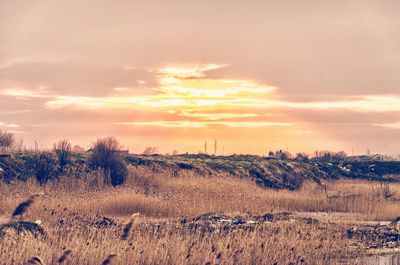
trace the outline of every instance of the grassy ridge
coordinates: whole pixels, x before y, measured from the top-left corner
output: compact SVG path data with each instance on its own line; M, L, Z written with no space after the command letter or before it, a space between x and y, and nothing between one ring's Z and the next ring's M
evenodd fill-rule
M361 162L320 162L311 160L306 162L298 161L294 159L289 159L285 160L268 157L264 157L249 155L216 156L202 155L194 155L162 156L158 155L150 156L137 156L131 155L126 158L129 164L137 167L148 168L157 171L167 171L174 175L182 174L182 170L200 176L204 176L227 175L240 178L247 178L255 180L260 186L278 189L284 189L295 190L300 188L305 181L309 180L319 183L324 180L329 180L343 178L359 179L381 181L396 182L400 180L400 162L396 162L392 161L388 162L379 161Z
M187 175L200 176L229 176L254 180L259 186L280 189L297 190L303 185L304 181L312 181L319 183L324 180L345 178L395 182L399 180L400 170L400 162L384 162L380 161L362 162L319 162L315 160L301 161L294 159L280 159L250 155L215 156L186 154L186 155L171 156L155 155L150 156L138 155L128 155L123 157L130 166L149 172L160 173L164 176L174 177ZM40 183L63 176L82 178L93 174L93 170L88 166L89 154L73 154L71 159L65 170L61 172L57 167L57 161L49 155L41 157L33 152L0 156L0 178L6 181L19 180L25 180L35 176Z

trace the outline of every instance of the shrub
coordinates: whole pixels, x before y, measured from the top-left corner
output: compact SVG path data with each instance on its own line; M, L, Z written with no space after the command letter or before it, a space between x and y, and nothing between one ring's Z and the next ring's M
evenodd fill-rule
M12 147L15 141L15 139L14 134L10 133L9 132L0 130L0 149L7 149Z
M304 153L297 153L295 159L297 161L305 163L308 163L310 160L308 155Z
M177 162L176 165L181 169L187 170L191 170L195 167L193 165L188 163L182 162Z
M31 155L27 157L26 164L29 173L33 175L40 184L45 184L48 180L56 178L58 175L56 166L57 162L52 152L42 152L36 153L36 152Z
M113 186L119 185L124 183L128 172L127 166L123 158L119 153L120 147L118 140L112 137L108 137L103 139L98 139L93 145L92 150L92 154L89 161L90 166L95 169L102 169L104 173L106 183L109 183Z
M53 149L57 157L59 166L61 172L64 172L64 168L70 163L71 153L71 145L68 141L64 139L65 140L61 140L53 145Z
M390 187L389 183L379 183L381 184L377 187L372 186L372 192L375 197L382 198L386 200L391 198L397 194L390 188Z
M25 165L24 160L18 158L13 156L0 156L0 179L5 182L8 183L13 180L18 179L22 180L26 180L25 167Z

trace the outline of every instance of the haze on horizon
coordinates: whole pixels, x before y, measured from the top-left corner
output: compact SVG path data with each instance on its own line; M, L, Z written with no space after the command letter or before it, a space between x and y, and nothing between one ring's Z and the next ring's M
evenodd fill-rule
M269 149L288 149L293 152L329 149L363 153L369 148L374 153L400 154L400 22L398 1L261 1L161 1L120 1L112 2L103 0L71 1L36 1L0 0L0 129L15 132L30 147L35 139L43 146L49 146L58 139L67 138L72 142L86 147L98 137L114 135L133 152L140 152L147 146L158 146L161 152L197 152L202 149L205 139L211 146L215 138L227 153L264 153Z

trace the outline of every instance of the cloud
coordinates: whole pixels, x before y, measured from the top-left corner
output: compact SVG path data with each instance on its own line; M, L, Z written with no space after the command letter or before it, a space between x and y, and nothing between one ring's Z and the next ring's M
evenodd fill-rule
M157 74L164 75L177 79L195 79L202 78L206 76L206 72L210 71L224 68L230 66L229 64L217 64L213 63L211 64L207 64L199 66L189 67L184 68L182 67L173 67L175 66L169 67L159 68L154 71Z
M100 107L107 108L130 108L134 107L143 108L151 108L155 107L162 108L187 107L194 106L201 107L227 105L248 105L253 103L257 98L262 97L276 89L275 87L267 86L258 83L252 80L220 79L208 79L204 74L205 71L219 67L217 64L212 64L190 69L175 67L163 72L158 72L158 82L153 94L143 95L136 95L96 97L78 96L71 95L65 96L59 95L51 98L46 105L51 108L68 107L68 106L88 108ZM200 72L203 78L199 79L193 79L181 78L181 75L195 75Z
M348 99L335 101L308 102L274 101L276 102L271 101L270 104L276 107L284 107L298 109L330 110L341 110L339 109L347 110L365 112L381 112L400 111L400 96L392 96L370 95L366 95L368 96L348 97Z
M44 87L39 87L38 89L34 90L27 89L23 88L17 88L8 88L0 89L0 95L1 95L18 98L47 98L51 97L52 94Z
M177 115L181 116L186 117L198 118L202 120L219 120L237 118L247 118L258 117L259 115L260 114L250 113L228 113L220 112L216 113L208 112L210 113L205 113L189 111L183 111Z
M258 91L249 90L249 93L243 87L239 89L234 87L225 89L197 89L199 88L173 87L164 87L159 94L147 96L107 97L89 97L67 96L55 96L45 104L51 108L58 108L71 106L81 108L103 107L106 108L131 108L135 107L144 108L181 108L204 107L231 107L236 108L247 107L271 109L288 109L311 110L343 110L363 112L389 112L400 111L400 97L394 96L379 96L375 95L367 96L362 96L355 98L350 97L346 100L313 102L298 102L261 98L266 96L261 93L262 88ZM21 96L26 94L21 91L14 94L10 93L9 95Z
M28 109L24 109L22 110L10 110L12 111L8 110L6 111L0 110L0 114L7 115L19 114L28 113L32 111L33 110Z
M8 128L18 128L21 126L19 125L14 123L10 123L0 122L0 126Z
M111 95L117 92L127 92L136 94L140 94L144 91L148 92L149 88L155 84L155 75L144 68L125 69L124 67L81 64L70 62L23 62L0 68L0 87L22 87L29 90L33 90L39 87L46 87L52 90L57 94L62 95L95 96L102 96ZM119 91L113 88L124 88L126 91Z
M157 0L150 5L145 1L121 1L117 4L92 0L77 2L63 0L55 1L18 1L0 1L0 119L7 124L16 124L35 133L26 137L30 140L52 141L51 136L71 134L84 143L82 135L95 135L100 131L105 134L126 134L127 142L136 137L138 142L150 141L172 143L178 130L129 126L114 126L117 121L228 122L282 122L308 125L298 130L319 132L311 137L294 136L292 140L286 132L295 132L293 127L277 128L240 129L214 124L185 124L189 126L210 126L226 138L228 133L235 136L231 143L241 150L237 138L249 134L250 145L262 152L260 142L268 140L279 146L289 142L310 146L316 143L316 135L321 135L320 144L336 147L338 143L354 142L364 144L379 135L375 143L380 150L399 149L400 143L391 127L396 127L399 112L400 60L398 3L394 1L310 1L306 3L282 1L254 1L251 5L245 2L215 1L167 1ZM181 141L194 143L187 150L197 150L194 137L190 135L179 135ZM26 127L36 123L45 124L45 127ZM198 138L203 138L206 130L200 130ZM395 139L386 145L382 144L389 139ZM383 123L386 127L371 125Z
M400 122L395 122L391 123L377 123L373 124L373 126L385 128L390 129L400 129Z
M136 122L119 122L116 124L121 125L146 126L169 127L173 128L177 127L182 128L205 128L211 126L224 126L234 128L255 128L277 126L293 126L293 123L275 122L261 122L255 121L257 122L233 121L143 121L138 121Z

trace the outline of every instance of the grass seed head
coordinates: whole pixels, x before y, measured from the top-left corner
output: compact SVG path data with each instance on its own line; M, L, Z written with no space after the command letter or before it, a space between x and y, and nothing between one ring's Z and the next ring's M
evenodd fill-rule
M61 264L65 261L72 252L72 250L70 249L66 249L63 253L58 260L58 263Z
M27 264L44 265L44 263L42 259L38 256L35 256L33 257L27 261Z
M107 265L111 264L111 261L117 256L119 255L115 253L112 253L108 255L106 259L102 262L102 265Z
M121 236L121 240L126 240L128 237L134 221L136 217L140 216L140 213L136 213L132 214L128 223L124 226Z

